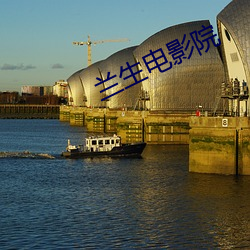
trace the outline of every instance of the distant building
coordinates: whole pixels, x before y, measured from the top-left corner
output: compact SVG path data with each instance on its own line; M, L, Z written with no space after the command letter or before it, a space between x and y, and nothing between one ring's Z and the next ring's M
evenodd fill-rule
M53 93L53 87L51 86L23 86L22 85L21 90L22 95L32 95L39 96L52 95Z
M53 95L55 95L59 97L67 98L68 96L68 84L67 82L63 80L60 80L56 82L55 83L52 88L53 88Z
M22 95L19 101L21 103L26 104L45 105L57 105L61 103L60 99L57 95L53 95L53 86L22 86L21 91L21 95Z
M40 96L40 87L36 86L22 86L21 89L21 94L24 95L33 95Z
M0 104L15 104L19 102L19 93L17 92L0 92Z
M44 90L42 92L43 96L53 95L53 86L44 86L40 88Z
M58 105L60 102L59 97L58 97L54 95L34 96L36 95L25 95L27 96L22 96L20 103L24 104L35 105Z

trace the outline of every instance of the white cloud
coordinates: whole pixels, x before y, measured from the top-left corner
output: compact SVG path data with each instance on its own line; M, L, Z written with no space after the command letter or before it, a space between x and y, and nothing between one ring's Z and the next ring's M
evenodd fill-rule
M3 70L26 70L35 69L36 67L30 64L28 65L21 64L17 65L9 64L4 64L0 69Z
M61 69L65 67L61 64L59 63L58 63L54 64L53 64L51 68L54 69Z

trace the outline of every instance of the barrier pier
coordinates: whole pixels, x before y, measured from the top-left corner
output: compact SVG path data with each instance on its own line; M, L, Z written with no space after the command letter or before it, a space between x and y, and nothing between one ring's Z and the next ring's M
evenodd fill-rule
M189 138L189 115L173 115L152 113L148 111L133 111L101 109L94 109L79 107L74 107L62 106L60 109L60 121L64 121L76 126L86 126L88 132L111 133L115 133L119 134L124 142L133 142L144 141L150 144L188 144Z
M250 117L190 117L190 127L191 127L189 135L189 171L191 172L236 175L250 175Z

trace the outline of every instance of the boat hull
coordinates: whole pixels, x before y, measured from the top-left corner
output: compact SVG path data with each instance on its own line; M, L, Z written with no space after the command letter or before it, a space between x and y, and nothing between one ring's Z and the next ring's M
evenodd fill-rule
M88 151L73 151L69 152L67 151L62 153L62 156L66 158L84 158L103 157L136 157L141 156L142 153L146 145L146 143L142 142L140 143L125 144L123 145L118 147L114 147L111 151L98 151L94 152Z

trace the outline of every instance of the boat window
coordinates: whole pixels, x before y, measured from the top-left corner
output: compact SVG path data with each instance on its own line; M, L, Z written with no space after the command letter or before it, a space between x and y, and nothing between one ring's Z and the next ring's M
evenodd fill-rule
M96 140L92 140L92 145L96 145L97 143L97 141Z
M103 145L103 140L98 140L98 144L101 145Z
M89 143L89 140L86 140L86 145L90 144Z
M110 144L110 140L105 140L105 144Z
M119 143L119 139L116 139L116 143L118 144Z
M114 140L112 138L111 143L112 144L114 144Z

